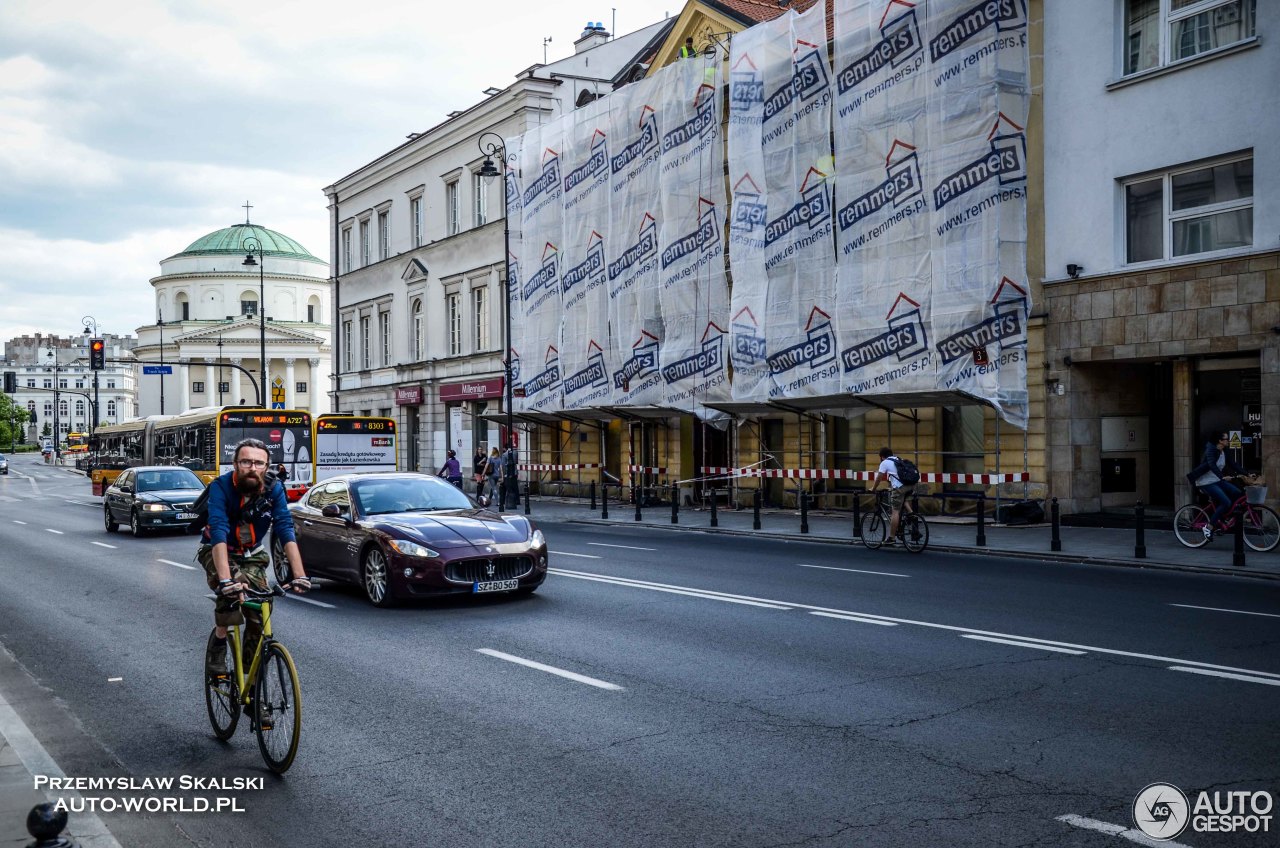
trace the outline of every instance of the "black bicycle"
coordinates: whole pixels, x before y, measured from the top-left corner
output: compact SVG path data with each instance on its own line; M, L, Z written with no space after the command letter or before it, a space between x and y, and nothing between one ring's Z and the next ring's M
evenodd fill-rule
M875 509L863 516L861 526L861 538L866 547L873 550L881 548L887 543L892 514L888 491L877 492L877 504ZM928 522L916 512L910 510L909 505L904 504L900 517L897 538L907 550L913 553L920 553L927 547L929 536Z

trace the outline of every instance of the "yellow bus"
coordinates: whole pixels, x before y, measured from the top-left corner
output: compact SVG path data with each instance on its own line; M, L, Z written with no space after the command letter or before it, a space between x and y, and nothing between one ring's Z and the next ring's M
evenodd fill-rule
M313 444L314 469L313 480L317 483L337 474L364 471L397 471L396 423L393 418L329 414L317 416Z
M81 432L69 432L66 439L66 444L62 451L65 453L80 454L89 452L89 434Z

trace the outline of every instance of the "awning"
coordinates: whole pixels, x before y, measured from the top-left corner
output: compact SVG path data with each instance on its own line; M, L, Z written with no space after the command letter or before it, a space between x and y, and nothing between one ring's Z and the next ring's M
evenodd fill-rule
M650 420L667 419L687 414L682 410L657 406L611 406L600 408L626 420Z
M738 417L749 416L767 416L783 414L814 413L875 409L890 410L909 408L964 405L991 405L987 401L963 392L940 390L908 393L855 395L842 393L811 397L791 398L763 402L757 401L710 403L703 403L704 406Z

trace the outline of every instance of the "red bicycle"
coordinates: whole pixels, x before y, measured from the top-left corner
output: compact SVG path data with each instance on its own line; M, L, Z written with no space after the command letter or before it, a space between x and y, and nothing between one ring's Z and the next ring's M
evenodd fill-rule
M1261 552L1272 551L1280 542L1280 515L1262 503L1266 496L1265 486L1244 486L1244 494L1234 501L1222 520L1227 532L1234 530L1237 521L1242 521L1244 541L1251 549ZM1180 543L1190 548L1200 548L1207 544L1214 536L1223 534L1221 530L1212 526L1212 516L1216 506L1208 496L1201 493L1200 502L1187 505L1178 510L1174 517L1174 532Z

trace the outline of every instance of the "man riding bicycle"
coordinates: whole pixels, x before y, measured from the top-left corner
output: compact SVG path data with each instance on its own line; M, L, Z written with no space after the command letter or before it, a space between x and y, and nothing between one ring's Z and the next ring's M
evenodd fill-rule
M1223 431L1211 431L1207 438L1201 464L1187 474L1187 478L1192 484L1211 497L1216 506L1208 526L1204 528L1205 537L1209 539L1214 531L1223 532L1227 529L1223 519L1234 502L1242 496L1241 490L1226 478L1231 474L1256 479L1256 475L1248 475L1247 471L1232 460L1227 452L1230 442L1230 433Z
M871 492L876 492L884 482L888 485L891 511L890 531L885 543L889 546L896 545L901 513L904 508L910 513L911 509L906 499L914 492L915 484L903 484L898 475L897 456L887 447L882 447L879 452L881 460Z
M271 560L266 541L269 531L282 541L292 576L287 586L299 594L305 593L310 587L295 539L294 527L283 484L268 474L269 453L266 444L256 439L244 439L235 446L233 470L218 477L209 484L208 516L197 558L205 570L208 585L215 593L215 638L206 654L206 673L211 676L227 676L226 649L227 628L246 622L238 603L246 586L263 593L269 590L265 572ZM242 654L249 658L256 649L262 626L259 612L249 611Z

